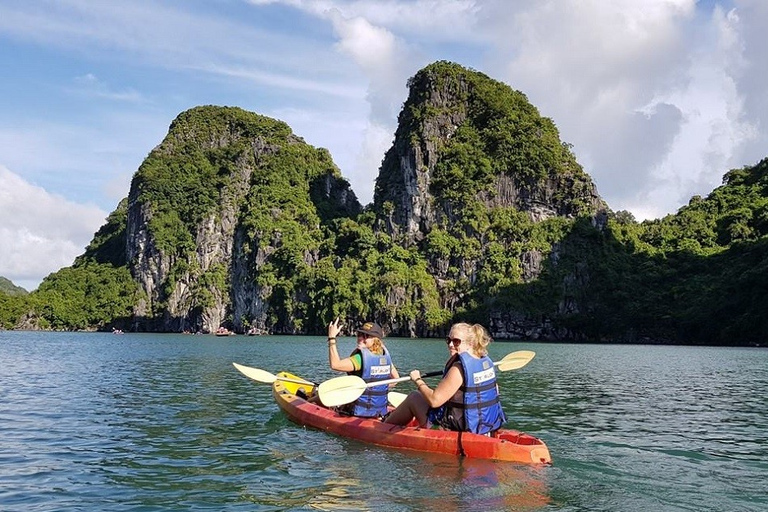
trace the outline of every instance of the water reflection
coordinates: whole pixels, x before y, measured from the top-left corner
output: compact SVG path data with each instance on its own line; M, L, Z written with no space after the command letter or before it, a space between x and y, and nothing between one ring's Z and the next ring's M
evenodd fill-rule
M308 504L314 508L326 510L438 510L442 512L482 510L488 512L513 510L530 511L539 510L551 503L548 494L548 467L535 467L489 461L367 447L357 442L337 439L338 452L320 470L327 487Z
M434 497L418 499L417 508L424 510L439 510L444 512L481 510L486 511L534 511L546 507L550 502L547 478L550 473L548 467L525 466L509 463L466 458L432 457L420 457L423 463L419 466L423 469L421 477L432 480L437 488L445 489L442 494Z

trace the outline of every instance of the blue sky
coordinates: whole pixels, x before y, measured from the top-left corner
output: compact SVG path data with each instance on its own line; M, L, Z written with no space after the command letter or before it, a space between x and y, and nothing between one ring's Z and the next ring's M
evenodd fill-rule
M129 188L131 176L180 112L200 104L231 105L280 119L312 145L327 148L363 204L370 202L379 164L393 137L398 113L407 93L406 80L422 67L437 60L451 60L483 72L525 93L543 115L551 117L613 210L630 210L639 220L673 213L694 194L707 195L729 169L754 164L768 154L768 70L764 63L768 48L763 32L768 23L768 2L757 0L523 0L248 0L112 0L104 3L85 0L5 0L0 3L0 207L0 274L31 290L48 274L72 263Z

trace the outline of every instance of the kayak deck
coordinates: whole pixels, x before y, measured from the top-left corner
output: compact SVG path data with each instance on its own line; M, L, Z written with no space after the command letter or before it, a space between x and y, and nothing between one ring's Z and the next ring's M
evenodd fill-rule
M465 432L421 428L414 422L407 426L386 424L377 419L365 418L343 415L334 410L310 402L296 395L299 388L308 396L312 391L312 385L286 381L281 379L304 380L288 372L280 372L272 386L273 396L281 409L291 421L345 437L377 445L409 450L465 456L474 458L516 462L530 464L552 464L548 447L536 437L515 430L501 429L492 437Z

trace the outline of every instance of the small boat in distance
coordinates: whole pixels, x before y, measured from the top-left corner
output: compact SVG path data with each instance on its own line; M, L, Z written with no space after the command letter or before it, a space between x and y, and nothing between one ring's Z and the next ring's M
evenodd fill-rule
M218 336L232 336L236 335L236 333L222 326L216 330L215 335Z

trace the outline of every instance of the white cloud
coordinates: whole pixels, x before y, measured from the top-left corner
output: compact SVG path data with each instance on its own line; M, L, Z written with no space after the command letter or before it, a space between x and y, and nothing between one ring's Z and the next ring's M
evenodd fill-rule
M366 20L372 26L385 27L421 41L458 41L464 43L468 41L474 42L483 40L484 35L476 31L472 25L473 16L480 10L480 3L474 0L299 0L251 0L248 2L256 6L280 4L310 13L320 18L328 18L333 11L348 19L358 18Z
M401 63L414 61L406 45L387 30L373 25L361 17L347 18L336 11L332 11L331 19L339 41L336 45L340 52L349 56L363 69L369 84L367 99L369 106L368 122L362 133L362 143L357 152L356 165L352 168L350 180L363 205L373 200L373 188L383 156L391 144L396 127L398 112L407 92L406 86L407 76L412 71Z
M407 19L432 19L424 9L426 3L431 8L435 7L434 2L401 3L286 0L282 2L261 1L251 2L256 4L283 3L295 7L331 23L337 39L334 48L343 56L355 63L362 71L367 81L368 87L366 98L368 104L366 124L350 123L346 125L345 138L359 142L354 150L356 155L350 166L347 162L338 162L362 203L366 204L372 200L375 181L384 154L391 144L396 127L398 113L407 93L406 81L415 72L424 57L386 27L375 24L371 20L384 23Z
M137 91L130 89L119 91L115 90L111 90L107 84L99 80L94 74L89 73L75 78L74 81L78 88L71 91L75 94L80 94L110 100L132 103L140 103L146 101Z
M371 201L375 185L376 178L385 153L392 145L394 138L393 132L390 126L381 126L374 123L369 123L364 130L364 139L362 143L362 148L357 155L357 168L372 171L365 178L362 183L358 183L354 190L357 194L358 187L361 189L360 196L367 198L367 201L360 201L364 204Z
M736 0L734 9L715 13L715 19L725 44L732 45L734 59L725 63L729 72L733 79L737 93L743 103L740 120L746 125L755 129L743 143L735 159L739 162L738 166L754 163L768 155L768 78L768 67L765 63L768 52L768 40L765 36L765 29L768 24L768 3L761 0Z
M385 151L389 148L399 109L406 96L405 81L422 66L441 57L425 57L440 42L455 41L484 48L484 66L468 64L524 92L543 114L553 119L612 208L632 210L638 218L656 217L677 209L693 194L704 194L717 185L727 166L738 161L739 148L753 135L752 125L739 120L743 109L728 68L738 54L733 26L720 20L716 8L711 19L696 10L696 0L649 0L640 4L633 0L563 0L459 2L415 1L410 2L285 0L251 2L289 5L331 23L337 38L336 49L360 66L368 82L368 124L363 131L363 144L351 180L357 191L361 175L375 175Z
M709 11L693 0L650 0L639 3L632 0L547 1L526 2L482 2L477 21L493 42L486 72L523 91L545 116L551 117L560 129L562 139L573 144L576 155L613 209L629 209L639 218L658 217L676 210L695 194L705 195L720 183L721 177L730 167L743 165L744 145L755 138L757 122L745 119L745 97L739 91L735 80L744 60L741 29L734 24L735 14L724 15L719 6Z
M73 263L75 257L83 253L94 234L105 221L106 213L97 207L73 203L29 183L0 164L0 240L4 241L0 255L0 274L30 291L38 286L43 277Z
M21 120L4 119L0 121L0 155L3 165L15 170L28 182L59 194L74 202L95 203L106 209L111 209L127 194L131 176L149 151L162 140L170 120L162 120L157 116L108 111L95 117L80 118L81 124L68 125L60 119L50 120L29 118ZM121 192L114 189L113 182L122 183L124 188ZM134 148L145 148L137 155L132 153Z
M210 65L199 69L206 72L238 79L245 79L254 83L279 89L290 89L300 93L312 93L347 99L357 98L364 95L364 91L355 84L346 84L341 81L332 81L320 82L310 78L298 77L293 74L280 74L253 68L240 66L230 66Z
M394 133L397 111L406 94L402 84L420 67L443 56L424 57L441 43L455 41L481 51L482 65L464 62L524 92L538 109L557 123L563 140L573 144L576 155L613 209L630 209L638 219L659 217L679 209L693 195L705 195L718 185L726 170L759 160L768 140L768 86L768 67L762 64L768 45L762 34L768 15L768 4L754 0L737 0L732 10L729 2L700 2L693 0L507 0L441 2L436 0L390 1L324 0L263 0L252 4L284 4L331 22L338 40L335 47L361 67L368 81L368 120L355 174L365 169L377 169Z
M652 168L648 178L634 196L634 208L646 208L649 217L660 217L687 203L693 195L705 195L722 183L722 175L732 167L742 167L744 150L759 134L758 125L746 115L744 97L738 93L736 78L741 72L744 61L744 49L735 26L737 19L733 13L726 15L717 7L707 24L700 28L698 47L690 50L685 82L678 87L660 91L654 100L674 104L683 114L680 130L658 165Z

